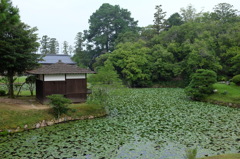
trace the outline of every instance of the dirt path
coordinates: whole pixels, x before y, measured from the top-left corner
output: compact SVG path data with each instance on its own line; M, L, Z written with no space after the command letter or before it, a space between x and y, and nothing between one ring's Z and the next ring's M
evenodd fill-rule
M43 105L38 102L33 98L32 97L22 98L11 99L6 97L1 97L0 100L0 109L4 107L4 108L8 107L6 108L13 109L23 110L40 109L47 109L50 107L46 105Z

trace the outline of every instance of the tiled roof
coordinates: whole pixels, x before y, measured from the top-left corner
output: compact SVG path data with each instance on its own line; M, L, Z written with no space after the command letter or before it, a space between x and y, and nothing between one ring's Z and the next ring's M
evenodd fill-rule
M42 57L43 61L39 61L40 64L53 64L58 62L59 60L63 62L63 63L70 64L76 64L76 63L72 61L70 56L69 55L59 54L48 54Z
M87 69L81 68L77 67L79 66L66 64L62 62L59 62L54 64L48 65L43 65L38 68L34 70L28 71L27 72L31 74L71 74L88 73L96 73L92 71Z

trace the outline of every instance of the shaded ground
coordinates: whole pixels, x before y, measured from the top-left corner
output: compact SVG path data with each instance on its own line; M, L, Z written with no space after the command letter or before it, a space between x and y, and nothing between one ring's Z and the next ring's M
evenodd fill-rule
M1 97L0 100L0 109L2 108L6 108L6 107L10 109L26 110L37 109L48 109L49 107L50 106L40 104L39 101L38 103L34 97L21 97L13 99L11 99L7 97Z

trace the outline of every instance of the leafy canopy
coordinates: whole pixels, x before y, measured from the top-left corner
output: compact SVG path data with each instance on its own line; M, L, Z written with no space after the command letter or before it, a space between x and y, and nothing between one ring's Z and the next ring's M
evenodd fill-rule
M190 84L186 87L185 91L188 96L190 96L191 99L196 100L201 100L205 98L208 95L213 93L213 84L217 82L217 76L215 72L211 70L199 69L192 75Z
M97 48L102 51L106 52L113 51L114 43L115 39L117 38L119 34L128 31L136 31L137 29L137 22L136 20L135 22L133 18L131 18L131 14L127 9L123 9L118 5L113 6L107 3L104 3L96 12L92 14L89 20L89 24L90 26L88 31L85 31L85 35L87 40L92 43Z

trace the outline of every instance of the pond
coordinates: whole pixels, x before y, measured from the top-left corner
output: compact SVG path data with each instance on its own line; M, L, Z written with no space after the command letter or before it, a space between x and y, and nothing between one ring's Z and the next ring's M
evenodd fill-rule
M76 158L84 159L111 158L130 158L183 159L185 154L185 149L197 147L198 153L198 157L203 157L206 155L214 155L226 153L238 153L240 150L240 109L231 108L199 102L193 102L187 99L184 93L183 89L169 88L162 88L158 89L122 89L112 91L106 101L106 108L109 113L108 117L96 119L71 122L15 134L4 137L0 137L0 155L3 158Z

